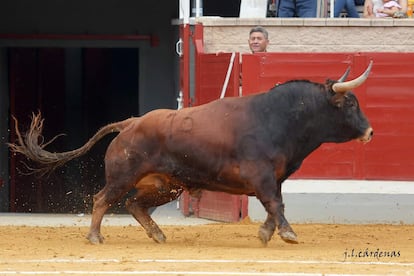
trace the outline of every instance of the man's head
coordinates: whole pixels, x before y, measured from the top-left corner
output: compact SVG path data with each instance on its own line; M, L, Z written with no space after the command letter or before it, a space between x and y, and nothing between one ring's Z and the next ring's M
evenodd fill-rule
M256 26L258 27L255 27L250 30L248 42L250 49L253 53L262 52L266 52L268 44L269 44L268 33L266 29L260 26Z

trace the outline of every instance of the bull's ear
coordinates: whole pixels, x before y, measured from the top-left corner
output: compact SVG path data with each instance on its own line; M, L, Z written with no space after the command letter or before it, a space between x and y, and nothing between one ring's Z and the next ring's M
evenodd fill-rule
M336 93L338 94L333 95L330 100L331 104L334 106L338 108L342 108L344 106L345 100L345 96L342 94Z

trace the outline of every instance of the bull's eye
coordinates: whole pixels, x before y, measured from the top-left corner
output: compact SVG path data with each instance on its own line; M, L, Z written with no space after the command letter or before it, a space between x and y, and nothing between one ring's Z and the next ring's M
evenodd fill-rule
M346 101L346 105L349 109L350 108L354 110L356 110L358 105L356 101L352 100L348 100Z

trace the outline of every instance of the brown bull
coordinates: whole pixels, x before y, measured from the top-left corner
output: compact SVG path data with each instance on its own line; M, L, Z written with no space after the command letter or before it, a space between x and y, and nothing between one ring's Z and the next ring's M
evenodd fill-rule
M238 194L255 195L261 202L269 215L259 230L259 237L265 245L269 241L278 226L280 237L287 242L297 243L297 237L285 217L281 191L281 183L298 169L305 157L325 142L344 142L355 139L365 142L370 141L373 132L368 121L360 109L357 98L350 90L362 84L369 75L372 61L365 72L355 80L344 82L329 81L325 84L302 81L291 81L280 85L265 93L243 97L225 98L204 105L176 110L154 110L139 118L133 118L104 126L82 148L62 153L51 153L44 149L47 144L40 143L43 124L40 114L33 117L30 130L22 137L17 127L18 143L10 145L13 151L21 153L41 164L40 171L47 172L85 153L102 137L113 132L119 132L108 147L105 158L106 186L94 198L92 220L88 239L93 243L104 242L100 230L102 218L109 207L135 187L137 194L125 202L127 209L145 229L148 235L157 242L164 242L166 237L147 212L150 207L159 206L177 198L184 189L191 191L203 189Z

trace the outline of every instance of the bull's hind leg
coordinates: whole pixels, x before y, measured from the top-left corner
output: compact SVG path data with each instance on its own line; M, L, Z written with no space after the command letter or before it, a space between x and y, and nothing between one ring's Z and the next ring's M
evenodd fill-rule
M135 180L135 175L131 173L125 173L131 171L131 167L128 163L121 159L116 155L110 152L108 147L107 156L112 156L112 159L106 158L105 162L106 164L105 170L106 184L103 189L94 196L94 200L93 207L91 225L87 238L92 244L103 243L103 237L100 232L101 224L104 215L109 208L120 200L126 193L134 188Z
M92 215L91 224L89 232L86 238L93 244L103 243L104 238L103 237L100 230L101 228L101 223L104 215L110 206L114 203L118 201L121 197L125 195L128 189L113 189L112 186L107 184L103 189L94 196L94 199Z
M162 205L176 199L182 193L182 188L174 182L164 176L154 174L143 179L136 184L137 193L134 197L130 198L126 201L126 206L128 210L143 227L145 229L148 236L158 243L162 243L166 241L165 235L148 213L149 208Z

